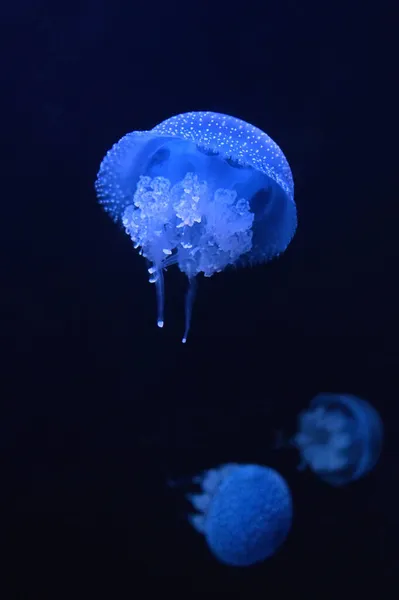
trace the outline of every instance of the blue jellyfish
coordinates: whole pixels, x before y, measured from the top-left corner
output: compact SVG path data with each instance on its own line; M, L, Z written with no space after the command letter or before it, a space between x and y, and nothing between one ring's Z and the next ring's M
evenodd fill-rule
M312 401L309 409L300 414L298 422L298 431L291 441L298 449L301 455L302 461L300 468L308 466L324 481L334 486L341 486L358 479L368 473L376 464L381 452L383 436L383 425L380 417L376 410L367 402L353 395L341 394L320 393Z
M137 131L127 134L112 147L101 163L95 186L99 201L113 218L122 225L141 255L148 260L149 281L155 284L157 294L157 323L160 328L164 326L164 289L163 270L175 264L188 277L189 283L185 306L185 327L183 343L187 341L196 289L196 277L200 272L209 277L231 265L242 266L269 261L286 249L295 232L297 221L292 173L284 155L277 145L268 135L257 128L237 118L212 112L189 112L169 118L149 131Z
M274 554L286 539L292 524L292 503L290 491L284 479L275 471L267 467L256 465L241 465L230 463L205 472L193 480L202 487L202 493L187 496L197 513L190 515L189 520L193 527L204 536L211 551L220 562L233 566L248 566L262 561Z

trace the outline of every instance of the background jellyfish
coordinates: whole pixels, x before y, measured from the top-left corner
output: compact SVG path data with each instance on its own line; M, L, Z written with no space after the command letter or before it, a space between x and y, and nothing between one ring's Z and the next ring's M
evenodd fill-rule
M204 535L211 551L219 561L232 566L248 566L264 560L274 554L285 540L291 527L292 519L292 503L290 491L285 481L276 471L264 466L250 465L225 464L218 468L207 471L193 480L202 487L201 493L187 495L197 513L189 516L190 522L197 531Z
M150 282L155 283L157 295L157 325L162 328L164 323L164 292L163 269L175 264L189 279L185 308L185 329L182 341L186 341L190 325L195 289L196 276L201 273L209 277L231 265L246 265L268 261L285 250L293 237L297 224L293 179L289 165L281 150L269 136L252 125L231 116L210 112L191 112L171 117L149 131L138 131L127 134L107 153L101 164L95 186L99 201L114 219L122 224L134 245L149 262Z
M358 479L363 476L374 467L380 455L383 436L383 424L376 410L367 402L355 396L344 394L336 394L320 393L312 400L309 410L305 411L299 416L298 425L298 432L291 441L299 449L302 459L302 467L308 466L322 479L333 486L340 486Z

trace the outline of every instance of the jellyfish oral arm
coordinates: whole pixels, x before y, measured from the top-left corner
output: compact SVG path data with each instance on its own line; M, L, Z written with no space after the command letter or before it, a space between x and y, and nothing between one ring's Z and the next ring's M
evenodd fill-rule
M153 265L148 269L150 276L149 283L154 283L156 288L157 308L157 323L158 327L162 328L164 324L164 281L163 272L162 268L158 268Z
M234 263L252 247L252 227L254 216L250 211L248 201L238 197L236 191L223 188L213 190L194 173L187 173L183 179L174 185L164 177L151 178L147 176L140 177L132 204L126 207L122 218L122 222L134 245L141 248L140 252L151 264L149 271L151 283L155 283L157 296L157 325L163 328L164 320L164 292L163 269L177 263L180 270L186 274L189 280L189 285L185 305L185 328L182 342L186 343L190 327L193 305L197 289L196 276L201 272L208 277Z
M184 335L182 339L182 343L186 343L190 327L191 321L192 310L196 294L197 288L197 281L195 277L189 277L189 285L186 296L185 307L185 328Z
M164 281L163 272L161 268L158 273L158 278L156 282L157 310L157 324L159 328L163 328L164 322Z

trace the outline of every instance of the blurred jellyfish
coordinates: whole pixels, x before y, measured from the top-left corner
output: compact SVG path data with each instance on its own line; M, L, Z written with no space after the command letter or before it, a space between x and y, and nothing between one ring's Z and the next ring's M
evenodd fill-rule
M374 467L381 453L383 434L383 425L379 415L369 403L353 395L322 393L316 396L312 401L309 409L300 414L298 421L298 431L291 441L298 449L301 455L302 461L301 467L309 466L321 479L334 486L344 485L365 475Z
M292 525L292 503L290 491L285 481L276 471L264 466L252 465L225 464L205 472L193 480L202 487L201 493L187 496L197 513L189 516L190 523L199 533L203 534L211 551L220 562L233 566L248 566L262 561L273 555L286 539Z
M185 308L185 329L182 341L186 342L196 290L196 277L200 272L209 277L231 265L242 266L269 261L286 249L294 234L297 221L292 173L284 155L277 145L268 135L257 128L237 118L212 112L190 112L169 118L149 131L137 131L127 134L113 146L102 161L96 182L96 190L99 201L116 221L121 223L134 245L149 262L150 282L155 284L157 295L157 325L162 328L164 323L164 293L163 270L175 264L187 275L189 282Z

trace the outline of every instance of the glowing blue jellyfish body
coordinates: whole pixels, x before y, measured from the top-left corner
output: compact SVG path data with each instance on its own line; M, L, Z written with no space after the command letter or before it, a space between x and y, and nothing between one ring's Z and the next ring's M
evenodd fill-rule
M148 131L137 131L126 135L107 153L100 167L96 182L96 190L100 202L115 220L120 222L140 252L149 262L150 282L155 283L157 292L157 324L162 328L164 321L164 294L163 269L176 263L189 280L189 288L186 299L186 311L184 343L187 337L195 293L196 274L211 276L231 265L244 265L265 262L285 251L294 234L297 222L292 174L285 156L269 136L252 125L233 117L210 112L191 112L172 117Z
M202 486L202 493L189 495L189 499L198 513L190 516L190 521L197 531L203 534L211 551L219 561L232 566L248 566L262 561L274 554L285 540L290 530L292 522L292 503L290 491L284 479L275 471L266 467L255 465L226 464L216 469L211 469L194 480Z
M312 400L309 410L301 414L299 418L299 430L293 439L293 443L300 451L304 465L308 465L321 479L334 486L341 486L358 479L368 473L375 465L381 453L383 434L383 424L377 411L367 402L355 396L344 394L336 394L320 393Z

